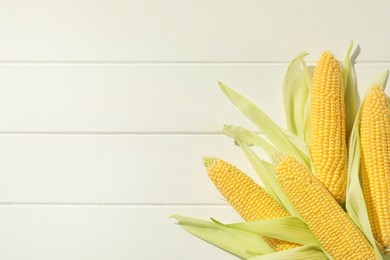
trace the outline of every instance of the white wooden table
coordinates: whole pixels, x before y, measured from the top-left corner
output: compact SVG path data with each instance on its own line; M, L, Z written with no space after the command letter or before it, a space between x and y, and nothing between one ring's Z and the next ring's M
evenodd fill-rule
M218 89L216 80L221 80L254 100L278 123L284 124L281 95L282 80L289 61L301 51L309 52L308 63L315 61L323 49L330 49L341 60L352 38L362 49L356 68L361 91L377 72L390 67L390 2L385 0L359 1L311 1L167 0L60 1L40 0L0 0L0 260L63 260L236 259L226 253L184 232L168 217L173 213L207 218L212 217L225 222L241 221L236 213L226 204L208 179L201 162L202 156L213 155L227 160L255 176L248 162L231 140L220 133L223 124L238 124L254 129L225 98Z

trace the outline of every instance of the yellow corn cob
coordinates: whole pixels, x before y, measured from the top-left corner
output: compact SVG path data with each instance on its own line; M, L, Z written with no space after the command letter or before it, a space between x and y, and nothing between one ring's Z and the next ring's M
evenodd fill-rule
M369 217L374 236L383 248L386 253L390 254L390 107L388 99L382 87L375 85L365 99L362 108L360 125L361 147L361 167L362 187Z
M375 259L375 253L373 248L355 225L332 196L316 177L302 164L291 157L286 156L275 168L276 174L283 189L290 199L296 209L304 219L308 227L316 237L326 252L334 259Z
M204 159L204 164L208 172L210 178L220 192L228 201L232 206L242 217L246 221L250 221L263 220L281 217L290 215L282 207L248 176L234 166L222 160L215 158L208 157ZM276 251L281 251L297 247L297 244L271 238L264 237L268 244Z
M347 157L346 138L345 119L344 90L342 76L338 62L330 52L323 52L320 59L317 64L313 74L309 116L310 136L309 145L316 176L339 203L343 202L345 198L346 182L346 173Z

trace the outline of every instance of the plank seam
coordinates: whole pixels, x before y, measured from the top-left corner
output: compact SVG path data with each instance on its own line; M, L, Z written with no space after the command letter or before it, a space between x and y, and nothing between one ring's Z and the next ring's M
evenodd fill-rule
M159 133L151 132L153 133L143 132L130 133L112 132L108 133L102 132L0 132L0 136L29 136L205 136L209 135L216 136L223 136L223 134L218 132L168 132L164 133L164 132Z
M192 136L190 135L199 136L209 135L216 136L225 136L221 131L173 131L169 132L159 131L154 131L146 132L141 131L129 132L107 132L91 131L93 132L85 131L28 131L0 131L0 135L5 135L3 136L12 135L52 135L56 136L57 135L61 136L66 135L70 135L93 136ZM256 133L260 133L255 131L254 131Z
M24 60L19 61L15 60L0 60L0 65L161 65L190 65L224 65L228 66L230 65L234 66L239 65L280 65L287 66L291 62L290 60L274 61L270 60L264 61L203 61L117 61L113 60L101 61L91 61L75 60L63 61L51 60L47 61L31 60L32 61ZM356 63L360 65L381 64L386 64L390 63L390 60L363 60ZM315 60L306 60L307 63L315 63Z
M30 61L26 60L24 61L0 60L0 65L265 65L269 64L276 65L285 65L291 62L289 61L227 61L166 61L117 61L113 60L101 61L86 61L80 60L58 61L54 60L44 61L32 60Z
M49 202L45 203L41 202L0 202L0 207L58 207L116 207L156 207L163 208L168 207L166 208L175 207L231 207L226 203L223 204L219 203L149 203L91 203L61 203Z

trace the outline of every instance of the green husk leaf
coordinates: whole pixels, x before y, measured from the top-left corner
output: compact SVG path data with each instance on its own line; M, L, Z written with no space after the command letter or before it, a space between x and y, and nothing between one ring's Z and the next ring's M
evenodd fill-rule
M265 255L261 256L258 256L247 259L249 260L311 260L315 259L318 260L324 260L329 259L321 248L322 247L311 245L307 245L309 246L304 246L296 248L278 252Z
M283 129L283 130L286 135L290 140L291 142L295 144L296 147L308 158L310 158L310 152L307 143L305 143L305 141L294 134L288 131Z
M360 110L358 113L358 117L355 121L355 123L351 133L349 148L348 171L348 180L347 185L346 200L345 205L348 213L351 218L360 229L362 229L361 221L363 220L358 217L362 214L361 210L366 211L366 207L360 185L359 175L360 163L360 149L359 142L360 144L359 128L358 126L360 122Z
M300 138L308 143L309 139L309 98L311 86L311 75L310 71L306 65L304 58L308 54L302 52L292 61L288 67L284 80L283 89L283 97L286 120L288 130L295 134Z
M378 259L386 259L384 255L380 252L382 251L376 242L374 237L372 231L362 190L360 182L360 161L361 157L360 138L359 130L361 113L361 105L359 110L358 110L356 119L353 126L350 138L349 149L348 174L348 178L346 198L346 208L349 215L356 225L360 228L367 239L374 247ZM365 96L370 91L372 87L379 84L385 88L388 76L388 71L383 71L373 80ZM362 104L363 106L365 98L364 97Z
M345 113L346 135L348 141L351 133L356 116L358 112L358 109L360 105L360 99L357 86L356 73L354 66L355 61L351 60L351 54L353 46L353 41L351 41L344 60L342 63L342 71L345 93L345 98L344 96L345 106ZM356 58L356 55L352 55L353 56Z
M312 233L304 222L297 218L292 216L287 216L285 217L258 221L244 222L240 223L228 224L225 226L229 227L244 231L251 232L264 236L269 237L300 244L305 245L319 245L318 241Z
M226 226L215 222L207 221L195 218L176 215L172 215L171 217L176 219L181 227L190 233L205 241L210 243L240 258L245 259L260 255L271 253L274 251L259 235L249 232L239 230L227 227Z
M226 85L220 82L219 83L220 87L223 92L240 111L261 130L261 131L270 141L276 147L284 153L293 157L302 163L310 169L310 161L308 157L294 144L280 127L275 123L259 108L251 101L237 92L230 88Z
M222 132L226 135L234 139L238 138L243 142L249 146L256 146L262 148L267 154L270 159L273 160L276 158L280 157L282 153L278 150L272 145L264 139L254 132L239 126L229 125L225 125L223 128Z

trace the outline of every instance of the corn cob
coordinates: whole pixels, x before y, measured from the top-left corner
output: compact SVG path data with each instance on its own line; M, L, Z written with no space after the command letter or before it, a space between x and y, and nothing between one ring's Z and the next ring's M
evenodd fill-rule
M275 168L276 174L282 187L299 213L305 221L309 228L316 237L326 252L334 259L375 259L375 253L373 248L355 225L332 196L316 177L302 164L291 157L286 156Z
M232 206L241 216L246 221L250 221L263 220L281 217L290 215L286 211L256 183L244 173L234 166L220 159L210 157L206 157L204 160L204 164L208 172L210 178L220 192L228 201ZM297 244L271 238L264 237L265 241L276 251L281 251L297 247Z
M339 203L345 201L346 181L347 177L346 174L347 156L346 139L345 116L344 93L343 83L339 63L330 52L323 52L313 73L309 117L310 115L310 135L309 146L316 176Z
M388 99L382 87L378 86L374 86L366 98L362 106L360 126L361 146L361 167L362 187L369 217L374 236L379 243L388 254L390 254L390 107Z

